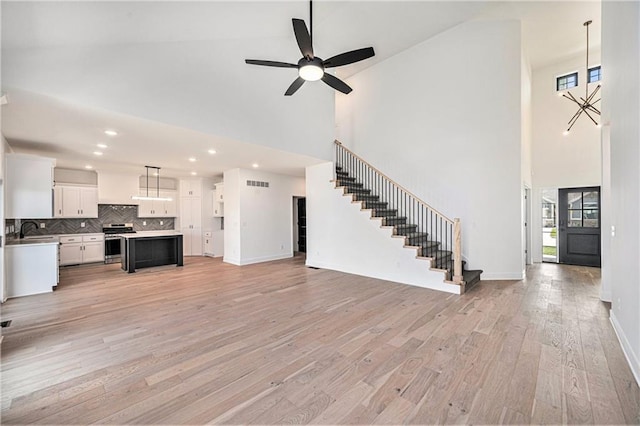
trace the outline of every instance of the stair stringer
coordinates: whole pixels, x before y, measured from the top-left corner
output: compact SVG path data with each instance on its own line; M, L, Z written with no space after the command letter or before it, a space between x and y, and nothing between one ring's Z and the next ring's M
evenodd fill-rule
M348 192L347 187L337 186L335 179L331 183L336 184L335 188L342 191L344 196L350 198L352 203L360 205L360 210L363 212L369 212L370 219L378 222L381 229L387 229L391 230L391 238L396 238L404 241L403 248L415 251L415 258L419 260L427 262L430 271L441 273L444 277L443 282L447 285L452 285L456 287L460 287L460 291L454 293L459 294L463 294L466 288L464 280L459 284L451 280L446 279L449 273L446 269L440 269L434 266L436 258L421 256L419 251L421 247L410 245L405 235L399 235L394 233L395 226L389 225L383 225L383 218L375 216L373 215L374 210L364 207L365 202L357 200L354 194Z
M334 270L457 294L461 294L465 287L445 281L447 272L440 270L431 270L431 259L417 257L417 250L408 250L405 246L405 239L393 234L392 226L381 226L381 220L371 219L371 210L362 209L361 202L352 202L353 198L349 193L345 197L343 188L337 190L332 180L333 171L331 162L307 168L307 233L308 248L306 265L310 266ZM323 218L318 217L316 212L324 211Z

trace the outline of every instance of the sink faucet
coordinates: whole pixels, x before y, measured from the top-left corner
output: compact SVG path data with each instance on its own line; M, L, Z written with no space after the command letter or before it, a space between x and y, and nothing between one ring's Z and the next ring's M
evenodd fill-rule
M25 237L24 231L25 225L29 224L33 224L37 230L38 228L38 224L34 221L26 221L22 223L20 229L19 238L22 239Z

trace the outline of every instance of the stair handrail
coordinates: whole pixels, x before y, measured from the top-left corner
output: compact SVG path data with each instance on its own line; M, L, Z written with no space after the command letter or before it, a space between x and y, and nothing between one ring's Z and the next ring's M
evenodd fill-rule
M345 150L349 152L352 155L357 158L386 179L413 198L418 202L440 216L453 225L455 220L449 218L445 215L434 208L407 189L392 179L358 155L351 150L347 148L339 141L335 139L334 144L341 146Z
M462 253L461 222L459 218L451 219L436 209L431 206L420 198L375 167L351 150L347 148L338 140L334 140L334 144L350 154L376 173L420 204L425 208L434 213L452 226L453 236L452 246L453 260L454 265L451 278L454 283L461 284L463 280L462 267Z

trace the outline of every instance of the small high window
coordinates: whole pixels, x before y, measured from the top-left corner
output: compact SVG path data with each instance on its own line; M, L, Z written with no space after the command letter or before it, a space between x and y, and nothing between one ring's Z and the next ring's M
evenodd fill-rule
M557 91L561 91L569 89L578 86L578 72L573 73L557 77L557 82L556 87Z
M592 83L601 80L601 66L595 66L597 67L589 68L588 73L588 83Z

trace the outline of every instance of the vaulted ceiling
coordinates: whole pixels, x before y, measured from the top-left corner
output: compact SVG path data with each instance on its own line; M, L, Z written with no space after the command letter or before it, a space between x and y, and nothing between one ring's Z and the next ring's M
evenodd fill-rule
M2 107L2 132L16 151L38 153L56 157L60 166L79 168L91 163L97 169L139 170L142 165L152 163L168 170L170 175L214 175L230 168L259 164L263 170L299 175L303 167L329 157L333 131L333 104L335 93L321 83L305 85L293 98L281 96L296 75L295 70L269 69L244 65L245 57L296 62L300 55L292 32L291 17L308 19L308 3L303 1L271 2L2 2L2 87L10 102ZM485 2L315 1L313 33L316 54L324 58L352 49L373 45L377 55L370 60L337 69L336 74L344 79L462 22L475 19L517 19L522 21L524 49L533 68L585 51L582 21L594 19L592 43L598 46L600 2ZM110 145L99 158L92 153L99 142ZM109 139L102 132L109 127L121 131L118 137ZM206 154L207 149L216 149L216 155ZM197 157L198 161L189 163L188 157Z

